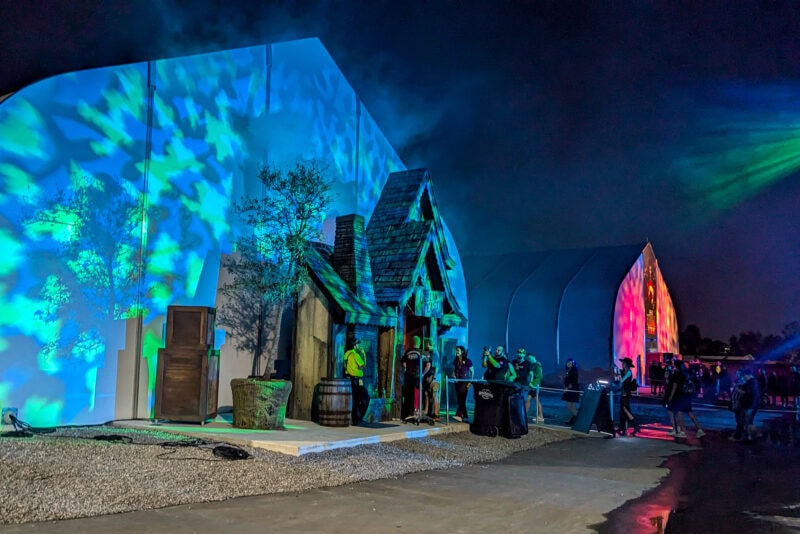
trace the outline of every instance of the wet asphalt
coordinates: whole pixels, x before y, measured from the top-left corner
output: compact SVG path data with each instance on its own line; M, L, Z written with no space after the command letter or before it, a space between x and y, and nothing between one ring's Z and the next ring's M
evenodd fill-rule
M601 533L634 532L671 533L800 533L800 412L786 411L763 412L756 421L762 435L750 442L733 442L728 439L732 434L732 415L724 409L708 409L700 421L716 427L704 437L687 440L695 449L670 456L661 464L669 470L669 475L655 488L607 514L607 521L594 527ZM666 522L661 520L667 510Z

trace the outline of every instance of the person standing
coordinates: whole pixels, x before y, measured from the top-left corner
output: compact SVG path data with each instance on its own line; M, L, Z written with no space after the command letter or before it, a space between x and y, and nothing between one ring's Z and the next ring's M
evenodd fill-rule
M541 364L536 358L533 352L528 353L528 359L531 364L532 371L531 388L526 409L526 410L530 410L530 400L532 395L536 402L536 409L537 409L535 422L542 423L544 422L542 407L539 397L540 388L543 377L543 369Z
M793 398L794 405L796 409L800 410L800 369L796 365L791 367L791 394Z
M676 372L682 373L684 377L682 390L679 394L679 406L678 410L679 425L683 430L685 435L685 426L682 414L686 414L692 421L695 426L697 439L705 436L705 431L701 428L698 420L692 409L692 399L695 393L695 386L690 375L690 372L686 364L683 360L676 360ZM727 388L728 396L730 396L730 388Z
M778 378L776 372L772 371L767 380L767 394L770 400L770 404L773 406L777 406L778 388Z
M484 349L482 360L482 367L486 368L483 378L488 381L514 381L516 375L506 356L504 345L498 345L493 356L490 351L486 346Z
M761 393L757 382L754 376L751 368L748 367L742 370L742 374L744 382L743 387L743 398L742 402L743 414L743 424L744 434L741 439L753 440L758 437L759 433L754 424L755 417L760 406Z
M347 351L344 356L345 372L346 376L350 378L352 399L352 411L351 416L353 425L358 425L362 423L363 418L367 411L370 401L368 392L365 387L363 382L364 368L366 364L366 357L359 339L355 339L350 350Z
M677 364L669 364L665 369L667 379L666 380L664 399L664 405L667 411L671 427L671 430L667 432L667 435L681 438L685 438L686 436L682 418L678 417L680 409L680 398L685 378L684 375L677 370Z
M663 396L664 394L665 383L666 379L665 368L659 360L656 363L657 368L656 371L656 381L657 379L656 394L658 396Z
M655 396L657 393L657 388L658 372L655 359L650 365L648 369L648 377L650 382L651 390L651 395Z
M532 365L528 359L526 350L523 347L517 350L517 357L513 362L514 371L516 375L515 382L520 388L524 390L526 399L526 418L530 407L530 400L532 393L531 383L533 375Z
M457 346L455 352L455 357L453 361L453 365L454 369L452 377L460 380L473 379L474 373L473 363L468 357L466 348L462 346ZM468 416L466 403L468 392L472 385L470 382L456 382L455 386L456 390L457 404L456 414L454 420L461 422L467 422Z
M777 387L778 395L780 398L781 404L781 408L787 408L789 405L790 377L785 373L783 373L778 376L777 381Z
M745 424L744 425L745 400L745 381L742 368L736 372L736 376L731 396L730 407L734 414L736 425L734 434L727 439L732 441L741 441L744 434Z
M765 368L761 367L758 371L757 377L756 378L760 393L761 397L760 401L764 404L768 404L769 400L767 396L767 374Z
M439 353L433 347L433 341L427 338L424 345L423 356L428 363L428 369L423 380L424 398L425 404L424 413L436 422L440 420L439 412L440 408L440 383L439 374L440 362Z
M624 357L619 360L622 364L622 371L620 393L619 420L619 433L624 436L628 436L628 429L629 425L633 427L631 436L638 434L638 427L631 409L631 400L633 392L637 390L637 382L633 374L634 364L630 357Z
M578 413L575 403L579 402L580 398L580 392L578 368L577 362L573 358L569 358L566 362L565 367L565 373L563 383L565 391L563 393L561 398L566 404L571 416L567 423L569 425L573 424Z
M419 336L412 337L412 347L407 350L401 360L403 374L401 416L404 419L414 416L416 398L418 398L417 389L419 386L420 373L422 370L422 355L420 351L421 340Z
M527 352L523 347L517 350L517 358L512 363L516 375L515 382L522 387L528 387L531 379L532 369L527 357Z

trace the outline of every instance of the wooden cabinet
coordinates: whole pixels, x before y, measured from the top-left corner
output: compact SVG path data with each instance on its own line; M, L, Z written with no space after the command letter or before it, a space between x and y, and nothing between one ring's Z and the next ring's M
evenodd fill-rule
M203 423L217 416L219 370L219 351L214 351L214 328L215 312L214 308L190 306L170 306L168 310L166 347L158 351L156 382L155 419Z

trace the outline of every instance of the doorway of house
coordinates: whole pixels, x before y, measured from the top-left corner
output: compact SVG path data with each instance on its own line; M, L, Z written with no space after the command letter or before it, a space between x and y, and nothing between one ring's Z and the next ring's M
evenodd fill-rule
M413 337L418 336L423 343L426 337L430 337L430 319L427 317L412 315L408 315L405 317L404 340L405 348L407 349L413 346Z

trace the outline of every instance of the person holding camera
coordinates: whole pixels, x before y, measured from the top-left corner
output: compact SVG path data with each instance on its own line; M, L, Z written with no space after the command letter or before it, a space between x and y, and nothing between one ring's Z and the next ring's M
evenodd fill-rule
M484 347L482 359L482 367L486 368L483 378L488 381L514 381L516 377L514 370L510 365L503 345L498 345L493 355L488 347Z

